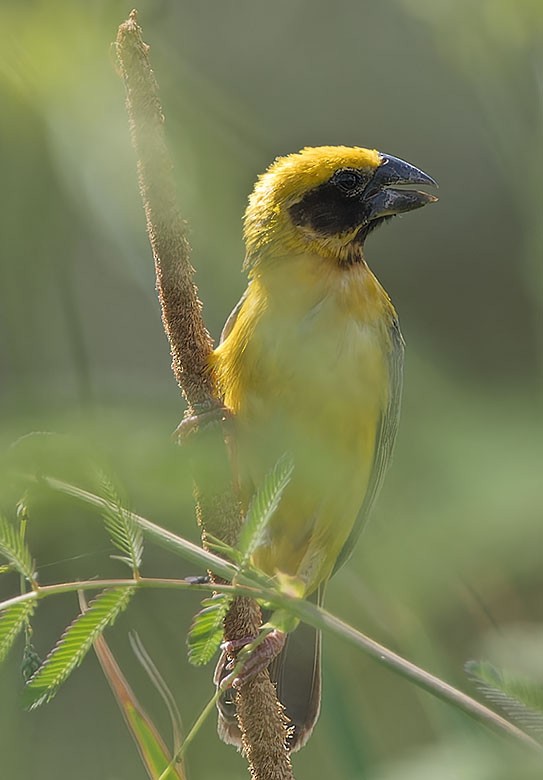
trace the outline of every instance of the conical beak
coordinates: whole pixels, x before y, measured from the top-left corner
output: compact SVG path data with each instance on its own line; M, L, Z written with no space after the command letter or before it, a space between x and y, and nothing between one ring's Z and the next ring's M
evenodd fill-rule
M409 163L391 155L381 154L382 163L377 170L373 179L381 187L399 184L419 184L428 185L438 188L437 182L429 175Z
M396 189L393 185L400 185L419 184L437 187L436 181L426 173L407 162L390 155L381 154L382 161L364 194L364 198L369 208L368 221L383 217L407 212L437 201L437 197L421 191L406 189Z

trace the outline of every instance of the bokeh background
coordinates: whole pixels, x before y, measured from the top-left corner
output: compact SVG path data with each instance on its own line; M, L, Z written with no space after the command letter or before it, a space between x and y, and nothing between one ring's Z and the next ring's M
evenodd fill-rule
M140 0L139 13L160 86L182 208L188 220L206 321L215 336L243 289L241 218L253 181L275 156L313 144L349 144L375 147L421 166L440 182L440 204L395 221L369 239L366 256L399 310L408 348L403 416L395 461L370 525L351 560L330 586L327 606L339 616L456 685L471 690L462 668L467 659L485 657L543 681L543 479L541 394L543 327L543 6L539 0L285 0L225 3L208 0ZM12 517L22 488L8 467L35 468L90 486L96 462L117 479L134 510L197 541L186 455L169 438L182 414L154 290L154 278L123 105L124 97L109 46L131 6L112 0L2 0L0 7L0 438L2 447L1 510ZM330 637L325 640L325 702L316 735L295 761L296 776L378 780L540 777L540 767L474 723ZM94 658L90 655L51 704L29 715L21 708L20 644L0 670L0 762L2 778L145 778L144 770ZM134 627L170 684L188 727L211 694L210 669L189 668L183 643L198 597L142 593L108 636L139 696L167 734L168 720L157 696L131 652L126 635ZM30 540L43 582L122 572L97 517L72 502L42 492L30 497ZM210 721L188 754L189 778L246 777L244 760L217 740ZM77 610L74 597L45 602L35 618L35 646L44 656ZM179 576L193 570L149 545L143 573ZM18 592L16 577L2 577L0 595Z

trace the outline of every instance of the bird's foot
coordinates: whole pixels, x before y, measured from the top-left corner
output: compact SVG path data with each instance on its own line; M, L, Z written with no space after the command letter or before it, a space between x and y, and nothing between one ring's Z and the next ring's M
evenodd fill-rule
M224 668L231 672L241 657L234 655L240 650L248 653L242 667L229 682L229 686L237 689L244 683L255 676L266 668L282 650L285 644L287 633L274 628L253 648L249 647L259 638L255 637L246 637L241 639L226 641L221 646L224 652L229 656L234 656Z
M193 413L188 415L181 421L172 435L173 439L179 444L184 444L190 436L214 422L227 423L231 421L233 417L232 412L222 405L197 404L193 406Z

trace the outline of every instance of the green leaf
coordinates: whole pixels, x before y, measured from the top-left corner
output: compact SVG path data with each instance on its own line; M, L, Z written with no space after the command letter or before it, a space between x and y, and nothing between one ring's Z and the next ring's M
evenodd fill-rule
M80 664L93 643L126 607L135 590L134 588L116 588L103 592L89 604L88 610L76 618L66 630L61 638L39 669L28 682L25 695L27 707L33 709L49 701L54 697L60 686L75 668Z
M293 462L290 456L284 454L266 477L254 496L241 532L237 551L220 541L212 537L211 546L236 562L242 571L249 567L251 555L262 539L271 518L278 506L284 491L291 478L293 467ZM223 594L217 594L202 601L202 609L195 617L187 638L189 662L195 665L206 665L215 654L222 640L224 631L224 620L233 599Z
M279 504L284 491L290 481L294 466L291 455L285 454L279 460L271 472L266 475L262 484L256 492L252 500L243 526L241 530L238 549L242 557L241 565L242 569L249 564L251 555L261 542L265 534L269 522Z
M105 500L102 511L103 520L112 542L123 555L116 557L126 563L134 573L138 572L141 564L143 552L143 532L134 519L133 514L124 508L118 494L110 480L103 473L100 477L102 495Z
M34 581L35 575L32 557L18 529L16 528L4 518L0 516L0 554L6 558L13 568L17 571L30 582Z
M26 684L32 676L38 670L42 663L42 659L37 652L31 640L31 633L27 629L22 661L21 662L21 676Z
M300 623L299 619L294 616L284 609L280 609L274 611L262 628L267 629L272 628L280 631L284 633L290 633L296 629Z
M37 600L28 600L13 605L0 612L0 663L4 660L12 645L17 636L27 623L37 606Z
M242 557L238 550L206 531L205 536L206 547L210 550L221 556L221 557L229 560L238 565L241 563Z
M212 659L219 647L224 633L223 622L233 599L223 594L216 594L202 601L202 609L195 617L187 638L189 662L195 665L205 665Z
M127 726L137 746L138 751L150 780L157 780L171 764L171 755L157 728L136 697L103 636L95 641L94 648L100 664L113 693ZM174 764L166 775L167 780L187 780L183 767ZM86 603L80 593L80 600L83 611L87 608Z
M478 689L492 704L502 710L507 716L524 730L539 740L543 740L543 686L528 679L517 676L496 667L488 661L471 661L465 664L465 671Z

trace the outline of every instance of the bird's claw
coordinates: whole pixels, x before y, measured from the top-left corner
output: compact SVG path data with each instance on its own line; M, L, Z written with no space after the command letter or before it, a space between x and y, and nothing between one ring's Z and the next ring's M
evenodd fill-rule
M277 629L272 629L254 649L245 661L243 667L229 683L230 686L236 689L265 669L274 660L284 647L287 634ZM226 641L221 646L224 652L229 656L233 656L238 651L255 641L255 637L246 637L241 639ZM233 657L226 665L224 669L231 672L236 665L237 659Z
M211 423L218 422L222 423L229 422L232 418L232 413L226 407L219 405L208 407L202 405L194 409L194 413L188 415L181 421L172 435L175 442L179 444L184 444L191 435L201 430Z

